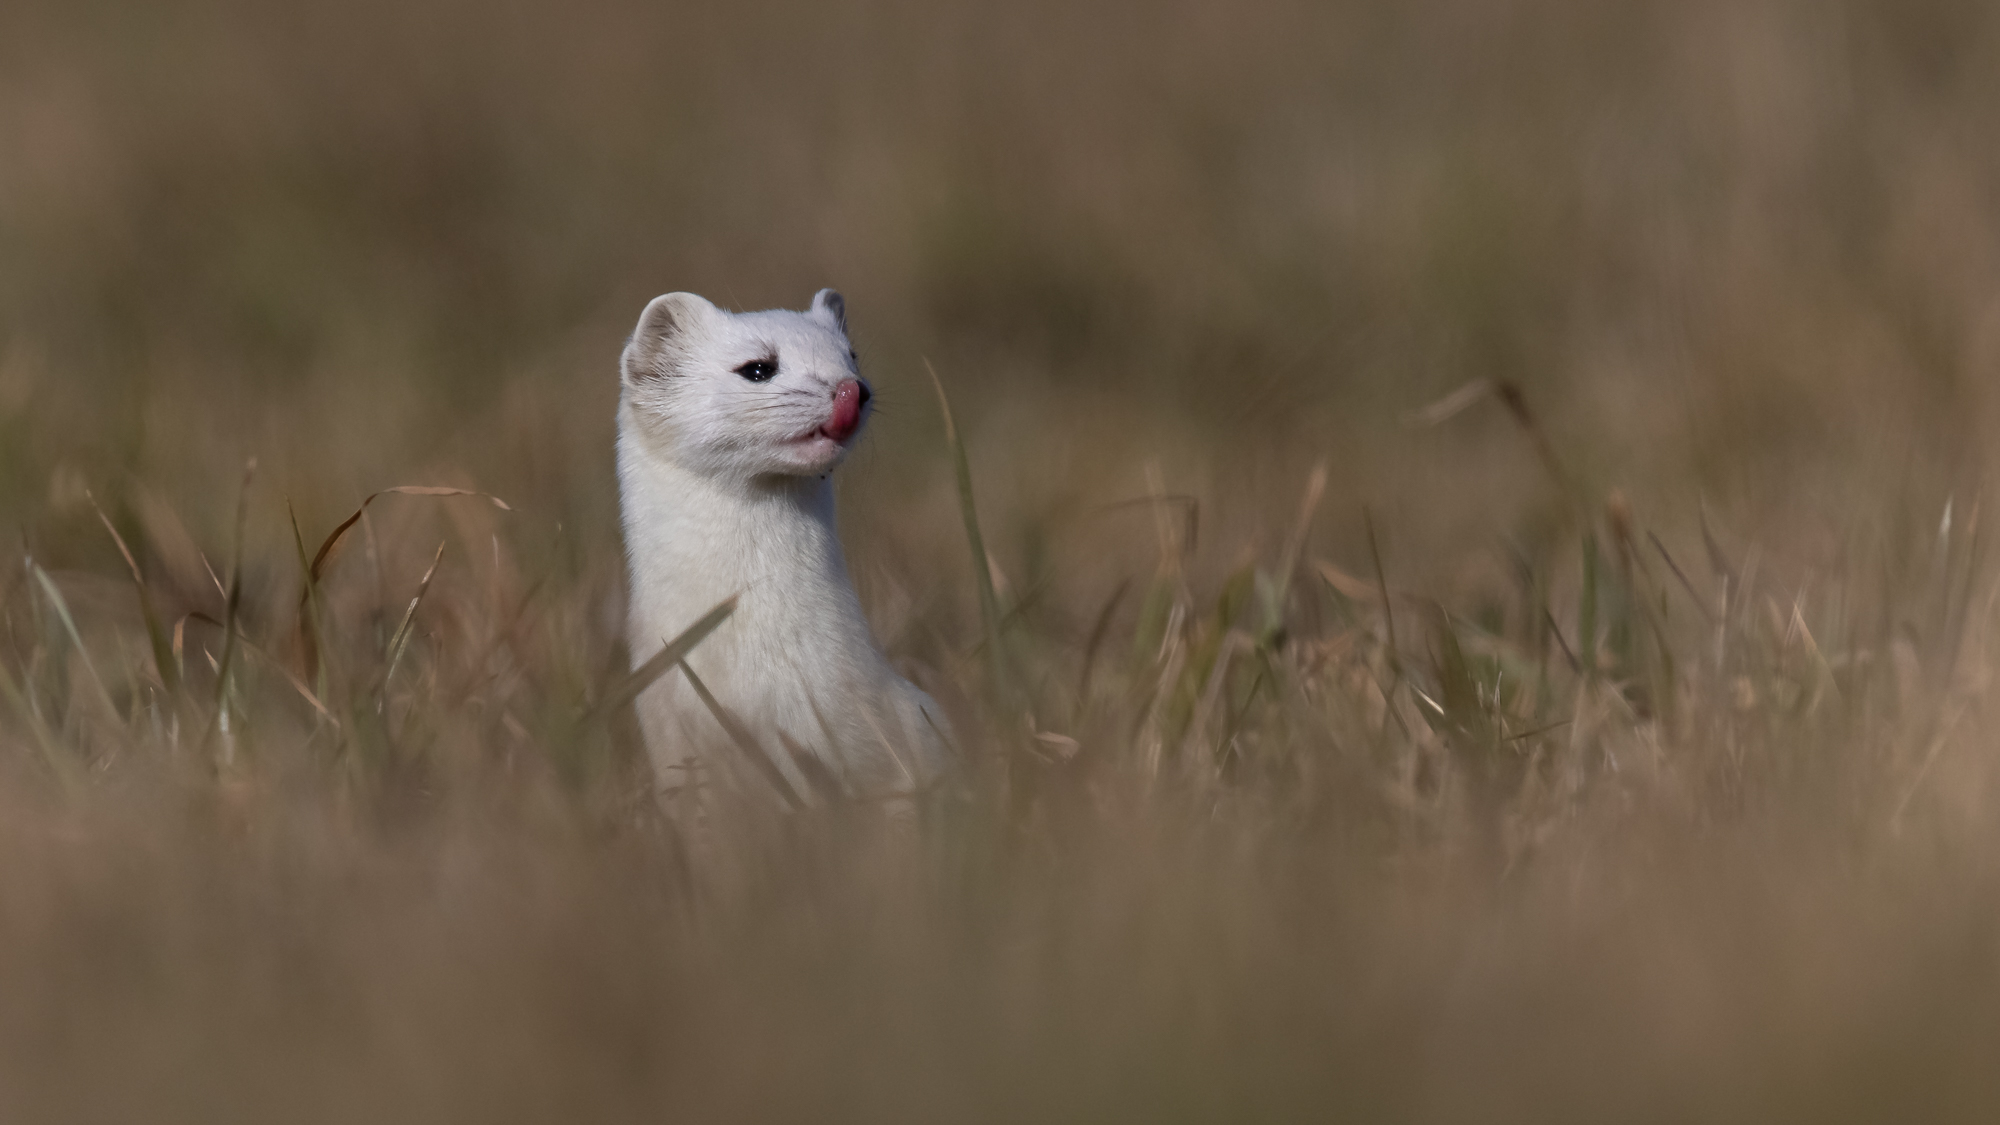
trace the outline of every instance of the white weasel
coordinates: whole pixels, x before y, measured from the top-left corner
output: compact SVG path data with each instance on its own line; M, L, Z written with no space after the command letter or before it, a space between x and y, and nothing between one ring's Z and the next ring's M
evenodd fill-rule
M836 531L830 474L856 439L870 412L871 395L847 336L843 299L826 288L805 312L778 310L732 314L691 293L670 293L649 302L621 359L618 464L630 581L628 642L635 668L725 598L741 595L734 613L686 661L719 705L741 723L732 737L680 670L669 671L638 697L637 710L659 787L670 791L691 783L786 784L805 802L817 798L831 779L852 796L871 798L914 792L945 773L948 758L943 715L930 698L895 672L877 648L852 586ZM745 761L744 732L765 761Z

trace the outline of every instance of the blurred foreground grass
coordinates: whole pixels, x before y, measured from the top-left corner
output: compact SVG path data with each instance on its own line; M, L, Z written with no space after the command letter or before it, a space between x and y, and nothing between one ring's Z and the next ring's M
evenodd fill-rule
M1996 580L1981 519L2000 407L2000 26L1980 3L1052 4L465 4L16 1L0 11L0 528L18 548L0 568L0 1107L6 1120L1991 1120L2000 1103L2000 795L1993 738ZM843 524L864 602L893 657L955 713L968 779L905 825L853 810L675 826L655 815L628 718L595 709L625 665L611 439L617 345L648 296L688 288L741 308L800 304L822 283L845 290L882 408L842 481ZM1001 619L986 645L926 355L943 377L972 461ZM306 582L320 543L374 491L409 483L490 493L379 497Z

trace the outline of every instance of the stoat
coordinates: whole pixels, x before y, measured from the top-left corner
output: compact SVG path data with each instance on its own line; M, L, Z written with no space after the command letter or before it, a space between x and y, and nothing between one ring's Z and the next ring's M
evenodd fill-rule
M944 716L930 697L896 673L875 643L848 574L835 522L831 473L857 439L871 412L871 393L847 334L844 301L827 288L817 293L808 309L730 313L691 293L669 293L648 303L622 356L617 454L630 585L628 644L635 667L726 598L740 596L734 612L685 661L715 704L704 701L683 669L671 669L642 693L635 704L657 781L663 791L717 784L791 788L790 799L811 802L835 792L868 800L919 791L948 772L949 754Z

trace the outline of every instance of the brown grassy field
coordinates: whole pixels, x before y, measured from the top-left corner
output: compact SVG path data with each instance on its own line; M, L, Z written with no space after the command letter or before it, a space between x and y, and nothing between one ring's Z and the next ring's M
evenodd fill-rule
M1995 1121L2000 1108L2000 767L1996 572L1982 522L2000 394L2000 12L1970 0L1304 3L746 3L12 0L0 9L0 693L0 1118L9 1121ZM906 822L852 807L679 825L658 815L619 684L622 573L611 445L618 347L648 297L686 288L736 308L801 307L819 285L842 288L881 410L841 478L842 527L864 603L891 657L953 712L967 771ZM968 551L953 451L967 454L989 566ZM320 545L374 492L408 484L486 495L382 495L316 565ZM963 442L951 444L925 364L934 365Z

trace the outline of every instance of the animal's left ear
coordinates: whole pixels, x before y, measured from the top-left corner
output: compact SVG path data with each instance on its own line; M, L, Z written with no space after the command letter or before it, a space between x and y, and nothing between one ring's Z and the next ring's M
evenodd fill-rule
M810 313L824 319L844 334L848 331L845 316L845 301L835 289L825 288L815 294L810 309Z
M702 331L718 313L714 306L698 295L678 291L657 297L646 306L621 358L621 369L625 382L633 384L666 378L677 373L679 359L687 350L688 336Z

